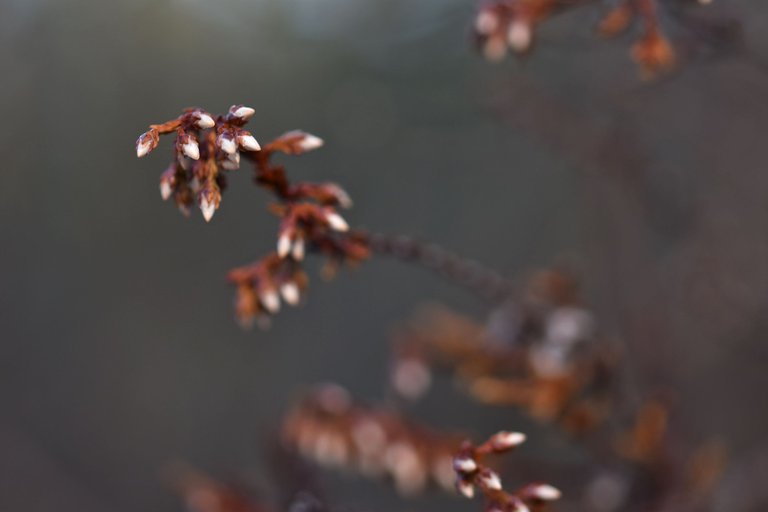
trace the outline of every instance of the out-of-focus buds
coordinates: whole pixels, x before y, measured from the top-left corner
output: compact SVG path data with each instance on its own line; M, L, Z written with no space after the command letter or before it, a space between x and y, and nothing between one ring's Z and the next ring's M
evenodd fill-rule
M240 165L240 152L236 152L231 154L226 154L225 158L220 161L221 167L226 170L235 170L239 169Z
M493 451L498 453L503 452L518 446L526 441L526 434L518 432L501 431L492 436L489 440L489 443Z
M430 370L423 361L413 357L409 357L398 360L395 364L391 376L391 382L396 391L402 396L411 400L416 400L425 394L431 385L432 379Z
M517 497L513 497L510 501L510 512L530 512L529 508L522 500Z
M457 491L465 497L470 499L474 497L475 493L475 489L473 484L469 481L462 479L458 479L456 485Z
M331 210L326 212L325 218L330 228L337 231L341 232L345 232L349 230L349 226L347 222L340 215L334 211Z
M259 299L262 304L266 310L275 315L280 309L280 299L278 294L276 290L272 288L267 288L259 293Z
M300 290L296 282L291 281L287 281L281 285L280 290L281 295L284 301L290 305L295 305L299 303L300 299Z
M248 151L260 151L261 147L257 141L249 132L243 130L238 133L237 137L237 141L240 146L244 149Z
M277 253L280 258L284 258L291 252L292 244L290 235L286 234L281 234L278 239L277 246Z
M502 489L501 479L497 473L492 470L488 468L483 468L477 478L478 483L483 486L491 490L497 491Z
M508 42L511 48L518 53L523 53L530 49L533 36L532 28L529 22L524 19L515 19L510 24L507 36Z
M491 9L484 8L479 11L475 20L475 31L480 35L486 36L489 35L497 30L499 26L499 16Z
M322 139L311 134L297 130L285 133L270 143L268 147L269 149L283 152L287 154L298 155L321 147L324 143Z
M523 498L528 498L543 501L554 501L559 500L562 494L560 490L551 485L542 483L535 483L527 485L523 490L519 491Z
M334 196L339 205L343 208L347 209L352 207L353 203L350 197L345 190L336 184L332 183L327 183L323 185L323 186L330 195Z
M304 259L305 253L305 242L302 236L298 236L293 244L292 251L292 256L294 260L300 261Z
M138 138L136 142L136 146L137 156L140 158L144 156L150 152L157 147L159 141L159 137L153 129L149 131L144 133Z
M453 466L455 471L462 473L467 474L475 472L478 468L476 461L472 457L461 455L463 456L458 456L453 459Z

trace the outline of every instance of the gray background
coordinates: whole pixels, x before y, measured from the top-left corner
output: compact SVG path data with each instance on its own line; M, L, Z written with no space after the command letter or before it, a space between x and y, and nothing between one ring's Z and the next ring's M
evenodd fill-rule
M382 398L390 331L420 303L436 299L483 318L484 305L424 271L386 260L372 262L328 285L314 277L308 304L280 315L269 332L242 332L232 320L231 290L223 281L227 269L272 249L276 224L264 207L267 195L252 186L247 172L233 175L221 209L208 226L197 212L187 220L159 198L156 182L167 161L167 146L138 161L132 144L148 123L168 120L190 104L221 112L234 102L256 107L252 132L262 141L295 127L323 136L326 148L288 164L295 178L340 181L356 201L347 218L353 225L430 239L514 276L562 261L579 271L605 331L627 343L639 383L675 389L679 400L678 421L694 439L723 436L738 464L758 464L768 418L766 324L768 293L768 10L762 1L724 0L711 13L743 20L744 45L712 52L693 45L696 55L680 74L650 84L639 81L626 53L630 39L602 44L590 35L597 12L588 8L562 16L543 28L535 55L525 62L484 63L470 48L468 34L473 8L469 0L123 0L0 0L0 266L0 510L178 510L180 506L159 475L166 462L182 459L221 477L248 473L262 483L262 442L297 392L317 381L339 381L369 401ZM485 433L507 424L533 433L531 452L560 453L566 441L506 411L474 409L449 389L415 409L427 422ZM367 510L467 508L454 500L401 503L380 486L343 478L329 482L335 501Z

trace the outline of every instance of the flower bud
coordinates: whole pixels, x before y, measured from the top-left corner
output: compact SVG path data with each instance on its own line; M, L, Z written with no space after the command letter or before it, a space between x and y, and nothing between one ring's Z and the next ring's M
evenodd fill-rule
M558 500L562 494L560 490L549 484L533 484L528 487L528 492L531 497L544 501L551 501Z
M202 129L206 129L211 128L215 126L215 122L213 118L208 114L201 111L194 112L197 119L195 123L198 128Z
M279 312L280 308L280 300L278 294L275 290L271 288L261 292L259 295L260 302L262 303L266 310L273 314Z
M487 488L491 490L495 490L497 491L502 489L502 486L500 478L498 474L491 470L486 468L480 474L478 478L479 482Z
M456 484L456 487L459 493L466 497L470 499L474 497L475 491L474 487L472 483L463 479L459 479Z
M291 281L286 281L280 288L280 292L282 296L286 303L290 305L298 305L300 298L300 291L298 286L295 282Z
M237 145L235 141L229 133L223 133L217 137L216 145L224 152L230 155L236 153L237 149Z
M252 108L244 106L232 106L230 109L230 115L233 117L244 121L247 120L255 114L255 110Z
M245 131L241 131L237 137L237 141L240 146L244 149L250 151L257 151L261 150L261 147L257 141L249 132Z
M182 141L181 146L182 153L189 158L193 160L197 160L200 158L199 147L197 143L192 136L185 136L185 139Z
M349 226L345 220L337 213L332 211L327 213L325 218L330 228L337 231L344 232L348 231Z
M303 138L299 141L299 145L302 151L310 151L322 147L324 143L322 139L316 136L309 134L305 134Z
M277 246L277 253L280 258L284 258L291 252L292 242L289 234L285 233L279 236Z
M139 137L136 142L136 147L137 157L141 158L153 150L158 144L157 137L155 137L151 131L150 132L146 132Z
M526 441L526 435L519 432L500 431L490 438L490 442L492 449L497 452L505 451L521 444Z
M458 472L467 474L472 473L478 469L476 461L470 457L466 456L460 456L453 459L453 464L454 470Z

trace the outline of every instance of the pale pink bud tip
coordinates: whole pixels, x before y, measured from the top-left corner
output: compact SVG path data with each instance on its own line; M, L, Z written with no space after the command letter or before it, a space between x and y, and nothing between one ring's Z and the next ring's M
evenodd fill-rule
M463 480L459 480L456 486L459 493L466 497L470 499L474 497L475 491L474 486L469 482Z
M300 261L304 259L305 253L305 243L303 238L299 237L295 241L293 245L292 252L292 256L295 260Z
M499 449L503 449L515 447L525 442L526 440L526 435L519 432L513 432L501 431L493 436L492 441L495 448Z
M300 297L300 292L299 288L296 283L292 282L285 282L281 287L280 291L282 296L286 303L291 305L295 305L299 303Z
M544 501L551 501L558 500L562 494L560 490L551 485L547 484L539 484L541 485L536 485L532 488L531 493L534 497Z
M244 135L238 137L238 142L240 146L249 151L257 151L261 150L261 147L255 138L251 135Z
M324 145L324 141L320 138L310 134L306 134L299 144L303 151L308 151L316 149L321 147Z
M290 253L292 244L291 240L289 236L284 234L279 237L277 245L277 253L280 258L284 258Z
M508 42L513 49L518 52L524 52L529 49L533 37L531 27L526 21L513 21L510 26L508 34Z
M471 458L467 457L458 457L453 460L453 465L455 470L464 473L471 473L477 470L477 465L475 461Z
M255 110L253 108L242 106L233 111L232 114L233 116L241 119L246 120L253 116L255 114Z
M204 218L206 222L209 222L213 216L215 212L216 208L215 204L213 202L209 202L206 198L200 199L200 208Z
M202 113L197 113L198 119L196 123L197 127L201 129L206 129L211 128L215 125L215 121L210 115Z
M172 188L170 184L166 181L162 181L160 184L160 191L162 199L165 200L169 199L172 193Z
M280 300L278 295L276 291L272 290L268 290L260 294L260 299L265 308L271 313L276 314L280 309Z
M524 502L519 499L515 499L512 504L512 509L511 507L512 512L530 512L530 510L528 506L526 506Z
M197 143L191 140L182 145L182 150L184 155L194 160L198 160L200 156L199 147Z
M498 26L498 19L497 15L487 10L483 10L478 13L475 22L475 28L478 33L482 35L490 34L496 30Z
M326 220L331 228L337 231L344 232L348 231L349 226L345 220L338 214L334 212L332 212L326 215Z
M501 481L499 475L492 471L488 470L483 472L479 477L481 481L488 489L495 490L501 490L502 486Z

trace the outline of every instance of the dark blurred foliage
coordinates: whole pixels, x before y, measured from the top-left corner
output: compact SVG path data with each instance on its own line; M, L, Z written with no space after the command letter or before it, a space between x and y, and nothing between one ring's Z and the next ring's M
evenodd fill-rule
M3 181L0 191L0 510L179 510L162 472L169 462L183 460L217 476L241 472L260 490L271 487L264 443L297 393L316 381L335 380L369 400L381 400L391 331L421 301L436 299L482 318L485 306L429 274L396 262L375 261L329 285L313 285L307 305L279 316L270 332L241 331L233 320L225 270L273 248L275 227L248 175L233 176L227 201L209 226L198 215L188 220L160 201L156 181L164 161L135 158L134 141L149 123L171 118L184 107L198 105L218 113L236 102L255 106L252 133L265 140L295 127L323 136L327 146L293 165L294 176L342 182L356 203L348 219L356 225L429 239L495 267L512 277L556 262L578 273L603 328L624 343L639 387L673 390L676 417L693 439L723 438L733 461L715 510L761 510L754 500L766 468L768 328L764 315L768 293L768 35L768 8L762 1L716 0L708 16L740 19L742 40L722 39L693 52L681 70L649 84L639 80L622 42L597 43L590 34L598 15L582 9L554 19L540 30L537 49L528 60L490 65L473 53L468 36L474 8L471 1L401 0L125 0L1 0L0 5L0 153ZM487 434L504 427L530 433L529 452L563 462L580 456L563 438L505 410L482 408L463 401L447 386L412 411L429 424ZM470 510L470 503L432 496L404 503L376 484L329 475L325 485L334 499L361 510Z

